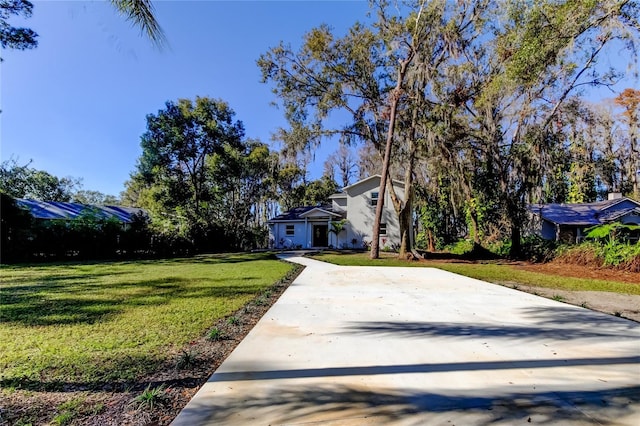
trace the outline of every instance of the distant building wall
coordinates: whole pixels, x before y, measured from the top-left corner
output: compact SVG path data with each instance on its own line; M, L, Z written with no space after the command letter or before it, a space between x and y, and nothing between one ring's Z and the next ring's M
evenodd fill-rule
M372 239L372 233L375 217L376 205L372 203L373 196L379 192L380 179L371 178L373 179L367 179L355 184L347 189L347 218L349 222L347 226L347 236L346 240L351 244L352 240L356 240L356 246L362 247L364 241L370 243ZM382 248L400 244L400 230L398 218L393 207L388 191L385 194L384 206L381 223L386 224L386 235L380 235L380 245ZM394 186L399 197L404 198L404 189L399 185L395 184Z

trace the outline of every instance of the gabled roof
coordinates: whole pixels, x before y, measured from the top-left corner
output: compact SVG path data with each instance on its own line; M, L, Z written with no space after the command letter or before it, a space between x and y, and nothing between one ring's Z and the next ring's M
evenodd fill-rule
M640 215L640 207L632 207L610 212L606 211L601 215L602 222L609 222L614 221L629 214L634 213Z
M58 202L52 202L24 199L16 199L17 206L28 211L33 218L40 219L74 219L84 213L92 212L101 218L105 219L114 218L123 223L132 223L134 215L141 214L147 215L143 209L118 206L107 206L87 205L78 203Z
M341 215L333 211L330 207L324 208L319 207L315 207L315 208L309 210L301 214L300 213L300 217L311 217L315 213L320 213L324 215L339 217L341 217Z
M329 206L323 205L325 206L309 206L297 207L289 210L275 217L267 222L276 222L287 221L302 220L315 212L323 212L330 216L341 217L342 215L334 210Z
M543 218L558 225L596 225L606 223L613 221L619 217L640 208L640 203L625 197L616 199L590 203L572 204L534 204L529 206L529 210L534 214L538 214ZM620 209L612 209L614 206L627 201L636 206Z
M376 179L380 180L381 179L381 175L380 174L376 174L356 182L343 188L343 191L347 190L366 182ZM404 182L400 181L401 180L392 179L393 183L402 187L404 187Z

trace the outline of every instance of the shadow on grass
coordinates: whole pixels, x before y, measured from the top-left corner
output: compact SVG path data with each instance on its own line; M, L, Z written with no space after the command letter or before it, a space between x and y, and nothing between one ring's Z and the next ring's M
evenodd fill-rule
M470 424L479 425L524 423L528 421L537 424L608 424L638 411L637 405L640 400L640 386L611 388L603 390L578 391L509 392L504 389L483 389L471 390L461 394L450 394L412 390L373 390L345 385L301 385L271 388L268 393L253 394L251 399L242 394L235 398L216 394L214 398L195 400L183 410L178 424L213 424L254 419L260 419L279 424L312 422L320 420L338 422L348 419L355 420L360 419L368 424L383 424L400 421L415 424Z
M90 280L81 285L59 281L54 284L10 287L3 295L0 310L0 316L3 322L31 326L39 326L81 324L93 324L100 321L105 321L116 315L136 306L166 304L175 299L196 298L226 298L256 294L262 290L264 286L247 284L258 277L242 277L242 285L194 285L192 279L176 277L115 283L96 288ZM207 278L206 283L218 282L223 284L229 280L222 278ZM97 295L95 293L107 289L115 294ZM117 292L121 289L128 292Z
M227 263L232 264L260 260L277 260L276 255L272 252L247 253L243 252L237 253L223 253L201 254L188 257L166 258L141 259L127 260L112 259L96 260L60 262L24 263L0 265L0 270L4 268L9 269L25 269L54 267L58 266L67 268L104 265L165 265L186 263L205 264L223 264Z
M126 392L136 387L136 379L155 370L166 361L160 353L135 353L119 354L113 357L104 357L98 361L92 362L96 364L87 375L80 376L70 371L63 372L53 369L31 375L4 377L0 380L0 388L10 388L42 392L69 392L99 390L114 392ZM67 365L66 370L73 369ZM62 374L65 378L57 378Z

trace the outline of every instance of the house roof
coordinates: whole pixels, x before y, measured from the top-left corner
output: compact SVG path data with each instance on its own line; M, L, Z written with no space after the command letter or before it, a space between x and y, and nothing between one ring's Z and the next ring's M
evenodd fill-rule
M350 189L361 184L369 181L374 179L378 179L382 178L380 174L376 174L356 182L343 188L343 191ZM393 179L393 183L402 187L404 187L404 182L403 182L399 180Z
M316 207L301 214L300 213L300 217L311 217L315 213L320 213L326 215L332 216L341 217L341 214L334 212L330 207L324 208L320 207Z
M108 206L88 205L77 203L40 201L36 200L22 199L16 199L17 206L28 211L35 219L74 219L84 213L92 211L101 218L105 219L114 218L123 223L131 223L135 214L147 214L144 210L137 208L117 206Z
M331 216L335 216L339 217L342 215L340 213L333 210L330 206L325 205L321 206L309 206L297 207L289 210L275 217L267 222L278 222L285 221L302 220L312 214L313 212L318 211L323 212Z
M606 223L613 221L619 217L636 210L640 208L640 203L625 197L622 198L591 203L571 204L534 204L529 206L529 210L534 214L538 214L543 218L558 225L596 225ZM627 208L617 209L611 209L615 206L624 202L629 202L633 205Z

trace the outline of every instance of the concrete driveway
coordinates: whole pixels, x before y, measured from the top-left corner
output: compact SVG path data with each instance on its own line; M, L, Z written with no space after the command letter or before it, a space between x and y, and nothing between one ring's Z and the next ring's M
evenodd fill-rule
M287 259L308 266L177 417L173 425L278 425L282 424L363 425L384 424L407 425L434 425L593 424L640 425L640 324L431 268L340 267L296 256Z

